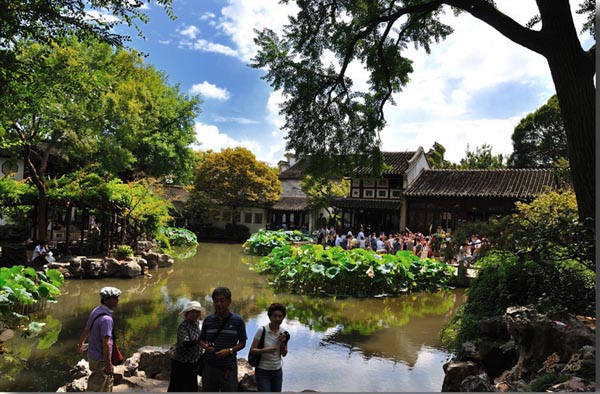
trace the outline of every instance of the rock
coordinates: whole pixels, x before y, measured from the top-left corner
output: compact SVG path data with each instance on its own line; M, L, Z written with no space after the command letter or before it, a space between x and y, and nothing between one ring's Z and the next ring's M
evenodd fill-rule
M87 388L87 383L88 377L86 376L72 381L63 386L62 386L56 391L59 392L84 392Z
M150 346L139 348L139 360L138 369L145 372L147 377L154 378L159 374L164 378L168 379L170 375L171 362L169 356L166 354L169 348Z
M495 392L494 388L490 382L488 375L486 373L482 373L478 375L467 376L461 383L460 388L460 392Z
M567 319L566 323L560 324L537 312L533 306L507 308L506 317L509 333L513 339L518 350L519 356L517 363L517 368L513 368L512 380L528 379L540 369L549 356L553 353L557 353L561 362L567 362L573 353L585 345L595 346L595 334L575 317Z
M478 364L471 361L463 361L459 362L453 362L445 364L444 367L445 375L441 392L454 392L459 391L462 381L467 377L473 375L477 375L481 372Z
M121 264L121 269L119 275L122 278L132 278L140 276L142 272L142 269L136 261L126 261Z
M462 344L455 361L472 361L478 364L480 359L479 353L476 346L474 342L469 341Z
M118 275L121 273L123 264L118 260L115 258L107 257L105 258L104 258L103 262L106 268L106 276L110 276L109 277L113 276Z
M596 391L596 387L595 383L578 377L573 377L567 381L559 384L554 385L547 389L546 392L592 392Z
M5 329L1 332L0 333L0 342L5 342L10 340L14 338L14 331L11 329Z
M152 269L153 268L157 267L158 264L159 254L155 252L151 252L142 253L142 258L146 260L148 268Z
M514 341L502 342L504 341L484 340L479 343L478 351L480 359L480 364L491 379L494 379L502 374L503 372L512 368L518 360L518 355L516 350Z
M91 374L88 361L84 359L81 359L69 372L69 373L74 379L78 379L84 377L86 377Z
M158 258L158 267L161 268L171 267L174 263L174 259L170 256L166 254L160 254Z
M511 338L508 332L507 325L506 317L502 316L490 317L492 318L483 319L477 323L477 328L478 336L507 341Z

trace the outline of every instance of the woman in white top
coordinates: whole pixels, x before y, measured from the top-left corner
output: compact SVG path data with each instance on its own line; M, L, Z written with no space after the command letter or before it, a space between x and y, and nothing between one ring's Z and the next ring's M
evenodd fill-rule
M269 306L267 313L270 323L260 328L255 335L250 350L250 354L260 354L261 358L258 366L255 370L255 375L258 392L281 392L283 379L282 368L282 357L286 356L288 352L287 343L289 339L289 333L281 329L281 324L286 315L286 307L279 303L274 303ZM264 330L265 335L264 338L264 346L259 349L259 343Z

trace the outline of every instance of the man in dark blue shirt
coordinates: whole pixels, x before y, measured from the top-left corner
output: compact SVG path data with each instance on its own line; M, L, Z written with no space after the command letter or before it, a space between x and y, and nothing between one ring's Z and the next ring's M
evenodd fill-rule
M207 392L222 392L238 391L238 385L237 352L245 347L247 338L245 323L242 317L229 311L229 307L231 303L231 291L225 287L218 287L213 290L212 297L215 313L208 316L203 320L199 343L207 352L206 360L202 376L202 391Z

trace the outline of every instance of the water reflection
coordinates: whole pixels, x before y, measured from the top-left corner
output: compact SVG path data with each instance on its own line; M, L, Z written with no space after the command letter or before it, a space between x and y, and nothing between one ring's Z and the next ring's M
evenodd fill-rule
M0 382L0 391L54 391L68 379L68 369L81 358L75 351L78 337L91 309L99 302L99 289L105 286L115 286L123 291L118 309L115 314L122 350L126 357L142 345L168 346L174 342L179 321L178 313L188 300L198 300L212 313L210 294L215 286L228 286L234 295L231 309L246 318L248 335L252 337L260 325L269 323L265 310L270 303L277 301L289 306L288 316L284 324L292 336L289 355L284 360L284 391L300 391L307 389L322 391L440 391L443 378L442 364L448 355L440 346L438 335L444 323L464 301L464 293L459 290L375 299L343 299L313 298L282 293L274 294L266 282L266 278L248 269L248 262L255 258L243 255L240 245L202 243L193 257L176 262L175 267L151 270L152 278L88 280L71 280L66 282L57 304L51 304L39 318L52 322L38 338L18 338L11 343L12 348L22 353L22 357L30 360L27 369L13 367L9 374L16 380ZM2 360L0 371L9 372L7 361ZM239 353L247 359L249 345Z

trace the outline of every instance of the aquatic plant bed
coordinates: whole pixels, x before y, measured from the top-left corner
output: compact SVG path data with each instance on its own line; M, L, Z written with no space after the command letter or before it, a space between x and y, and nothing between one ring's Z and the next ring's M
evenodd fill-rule
M269 255L250 266L256 272L269 275L271 283L277 290L284 290L299 294L315 295L369 297L376 296L394 295L416 291L434 291L449 287L456 269L434 259L422 259L407 251L400 251L396 255L380 254L364 249L345 250L340 247L324 248L320 245L306 245L298 246L285 245L280 247L275 247Z
M242 246L244 253L261 256L266 256L276 247L280 247L286 245L291 245L295 243L310 242L314 241L312 236L297 230L267 230L261 229L257 232L252 234Z

